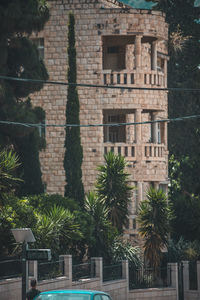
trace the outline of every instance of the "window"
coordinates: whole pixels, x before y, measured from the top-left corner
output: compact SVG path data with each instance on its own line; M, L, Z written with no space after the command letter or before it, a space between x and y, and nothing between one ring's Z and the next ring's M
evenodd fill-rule
M136 219L134 217L132 220L132 229L135 230L136 228Z
M113 47L108 47L107 49L107 53L112 54L120 53L119 52L119 47L117 46L111 46Z
M125 126L105 126L104 129L104 142L118 143L127 141L126 140L126 130ZM115 114L117 115L104 115L104 123L106 124L110 124L125 123L126 116L124 115L119 115Z
M167 193L168 189L168 185L165 183L160 183L159 185L159 189L160 189L165 193Z
M39 56L41 60L42 59L43 61L44 57L44 39L42 38L36 38L32 39L32 40L35 45L36 45L39 52Z

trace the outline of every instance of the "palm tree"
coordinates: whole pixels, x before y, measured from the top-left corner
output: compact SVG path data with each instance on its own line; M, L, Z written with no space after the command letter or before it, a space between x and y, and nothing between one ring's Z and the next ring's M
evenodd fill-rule
M128 177L129 175L125 172L126 162L124 157L120 155L116 155L112 152L110 152L104 156L105 164L98 167L99 174L97 180L96 189L97 187L97 193L101 200L105 202L105 204L109 211L108 215L114 227L121 233L123 232L123 226L127 226L128 216L128 205L130 201L132 188L128 182Z
M109 257L110 249L112 242L114 239L116 233L115 232L108 218L108 216L109 210L94 191L90 191L86 196L85 201L85 209L91 219L91 221L90 225L92 228L92 232L91 236L92 236L90 245L88 245L89 256L101 256L105 259Z
M157 190L153 188L150 188L147 193L147 199L142 201L139 208L138 216L137 220L139 225L139 230L138 228L139 233L144 240L144 253L145 257L151 266L157 269L160 264L162 254L162 250L168 243L169 232L170 230L169 222L172 216L170 207L168 204L166 195L161 189Z
M41 214L37 214L38 220L36 225L33 229L36 239L38 248L51 248L53 256L60 254L66 253L66 251L70 249L70 246L72 246L72 242L81 238L82 236L79 224L76 222L74 214L69 211L69 210L62 207L54 205L51 209Z
M12 192L17 183L22 180L19 179L14 176L14 173L17 167L20 165L18 157L12 150L9 151L3 150L1 151L0 152L0 206L4 206L5 197Z

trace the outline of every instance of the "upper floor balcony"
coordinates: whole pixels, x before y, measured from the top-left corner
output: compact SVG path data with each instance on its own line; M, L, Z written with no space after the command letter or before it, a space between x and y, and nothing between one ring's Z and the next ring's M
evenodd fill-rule
M155 87L160 87L164 88L167 87L167 64L168 56L160 51L162 47L158 47L160 41L154 37L144 36L140 35L120 36L105 36L102 38L103 46L103 69L101 73L101 80L104 85L121 85Z
M110 151L114 152L115 154L119 154L125 157L129 164L139 161L153 162L158 161L166 161L167 151L167 127L166 123L152 122L157 120L155 119L159 117L159 112L143 110L141 109L137 109L133 110L103 110L103 116L104 124L108 124L104 128L104 145L103 143L104 151L104 155ZM119 124L128 122L126 126ZM130 124L135 122L140 124L133 125ZM141 124L143 120L145 124ZM149 120L150 122L145 122Z
M125 157L128 164L133 163L137 161L155 162L158 161L166 161L166 157L167 153L166 148L164 144L155 144L151 143L143 144L138 144L118 143L104 143L104 154L106 154L111 151L112 152L116 154L119 154Z

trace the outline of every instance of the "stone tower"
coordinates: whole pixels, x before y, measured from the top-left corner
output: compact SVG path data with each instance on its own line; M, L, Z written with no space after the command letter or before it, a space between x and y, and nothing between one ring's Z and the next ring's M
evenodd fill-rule
M90 124L104 124L151 121L159 119L167 118L168 110L167 91L154 89L167 87L167 49L168 27L165 21L165 16L162 12L154 11L133 9L115 0L49 0L51 18L45 27L44 31L33 37L48 69L50 80L57 81L66 81L67 67L67 43L68 17L69 11L73 11L75 19L77 62L77 83L97 85L105 85L105 88L95 87L78 87L80 106L80 123L85 125ZM81 140L83 148L84 158L82 167L85 190L87 191L93 188L97 173L97 165L102 164L104 154L111 150L126 157L128 163L127 171L130 175L130 181L137 187L134 191L130 210L129 227L125 233L134 238L137 229L135 220L138 204L143 198L147 189L151 185L165 189L167 188L168 176L167 123L148 123L144 124L126 126L86 127L81 127ZM48 193L64 193L65 177L63 166L65 131L64 127L47 127L45 132L47 148L40 155L43 176L43 180L46 184ZM46 113L46 124L64 125L67 94L67 86L57 85L45 85L42 91L35 93L32 97L34 105L42 106ZM116 89L106 88L107 85L149 89Z

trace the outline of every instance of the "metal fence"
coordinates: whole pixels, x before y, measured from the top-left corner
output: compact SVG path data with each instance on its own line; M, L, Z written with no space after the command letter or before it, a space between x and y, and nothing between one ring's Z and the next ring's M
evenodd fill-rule
M147 268L135 269L133 267L129 266L129 288L132 289L153 288L158 288L171 286L171 271L170 267L163 268L159 268L161 269L155 271L155 270L151 268Z
M19 277L22 276L22 264L20 259L14 259L10 260L10 259L8 260L0 261L0 279L11 278Z
M38 262L38 280L51 279L58 277L60 277L64 275L64 260L60 260L58 261L42 262Z
M88 262L88 263L79 264L75 265L72 266L72 279L73 281L77 281L81 279L94 278L95 276L96 271L95 268L95 264L93 261L92 263Z
M117 280L122 279L122 263L117 264L108 266L103 266L103 280L104 282L107 281Z
M189 264L189 289L192 290L196 290L198 289L197 276L197 262L195 261L190 261Z

